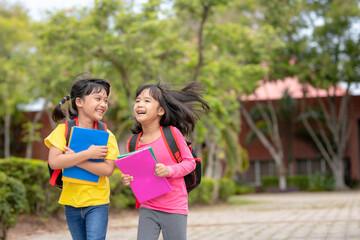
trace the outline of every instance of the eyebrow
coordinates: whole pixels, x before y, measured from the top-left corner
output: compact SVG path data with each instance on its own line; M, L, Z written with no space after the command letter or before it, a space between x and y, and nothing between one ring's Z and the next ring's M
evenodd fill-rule
M149 100L153 99L154 99L154 98L150 96L149 97L145 96L147 97L143 97L143 99L151 99ZM135 98L137 99L142 98L139 96L137 97Z
M98 97L104 97L102 95L98 94L93 94L93 96ZM105 98L108 98L108 96L105 96Z

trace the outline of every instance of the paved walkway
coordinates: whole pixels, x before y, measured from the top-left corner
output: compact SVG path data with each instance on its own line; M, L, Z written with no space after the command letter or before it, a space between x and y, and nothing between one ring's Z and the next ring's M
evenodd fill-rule
M352 192L310 193L259 194L239 196L234 200L244 203L240 205L226 205L190 208L190 213L188 219L188 240L236 240L240 239L267 240L281 240L304 239L315 240L319 239L348 240L360 240L360 191ZM136 240L137 214L133 215L110 219L107 238L109 240L117 239L128 240ZM24 240L44 240L53 239L66 240L71 238L69 232L57 232L59 233L35 235L20 238Z

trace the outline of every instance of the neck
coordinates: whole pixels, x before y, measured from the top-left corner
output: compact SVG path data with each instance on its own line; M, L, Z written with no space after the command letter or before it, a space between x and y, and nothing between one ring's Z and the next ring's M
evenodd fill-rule
M78 119L79 127L86 128L92 128L90 129L94 128L94 121L90 120L92 119L84 118L86 119L82 118L79 117Z
M152 124L154 125L146 126L142 126L143 132L143 136L144 134L146 135L150 135L155 133L159 131L160 127L160 125L158 124Z
M141 143L144 144L151 142L155 140L160 136L161 136L160 125L158 124L153 124L149 126L142 126L143 132L143 133L140 140Z

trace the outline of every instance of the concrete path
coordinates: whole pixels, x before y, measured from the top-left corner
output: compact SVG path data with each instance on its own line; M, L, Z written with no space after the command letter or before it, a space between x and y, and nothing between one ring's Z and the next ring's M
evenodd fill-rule
M236 240L241 239L252 240L283 240L302 239L315 240L319 239L334 240L360 240L360 191L350 192L310 193L259 194L237 196L235 200L244 204L238 205L221 205L206 207L198 207L190 208L190 213L188 219L188 240ZM137 221L137 213L130 216L116 217L110 218L107 239L111 240L115 239L130 240L136 239ZM59 240L71 239L69 232L59 232L57 233L33 235L20 238L24 240L46 240L50 239Z

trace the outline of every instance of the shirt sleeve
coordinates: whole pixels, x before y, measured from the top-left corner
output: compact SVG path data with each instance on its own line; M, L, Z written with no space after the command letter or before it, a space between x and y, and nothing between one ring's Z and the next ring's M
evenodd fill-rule
M59 124L50 134L49 136L44 139L44 141L45 145L49 148L52 146L54 146L62 150L63 151L65 151L64 146L66 145L65 132L65 124Z
M174 131L176 139L178 143L180 152L182 158L182 162L172 165L168 166L169 173L169 177L182 177L188 174L194 170L196 166L196 165L195 161L183 135L182 134L178 129L174 127Z
M119 153L117 141L115 137L111 131L109 130L106 131L109 133L108 145L107 143L108 151L107 156L103 159L116 160L119 155Z

